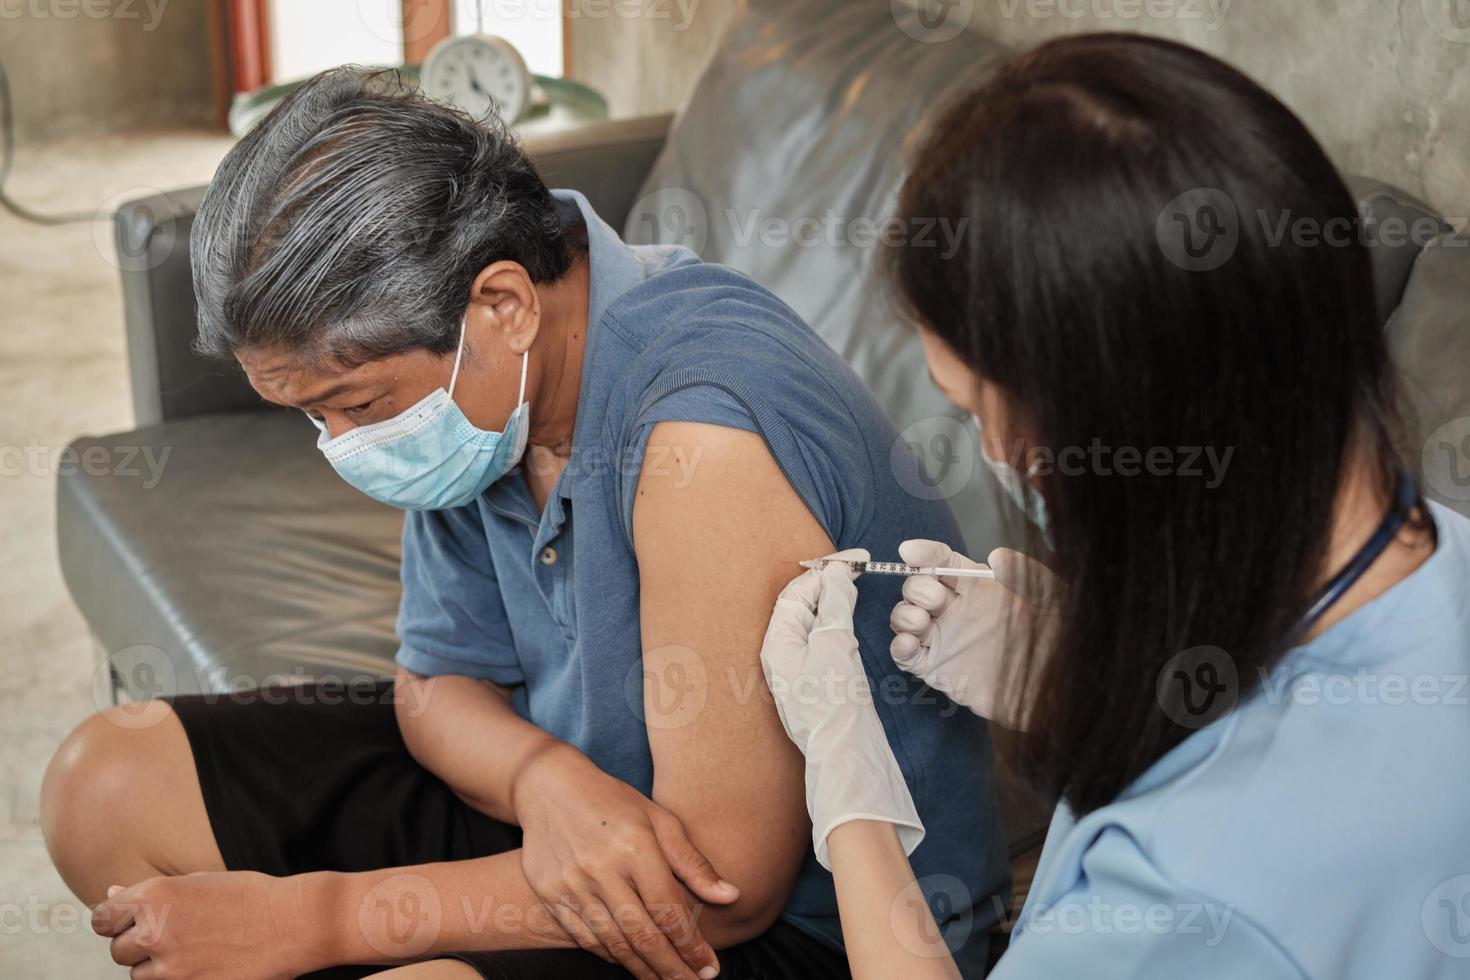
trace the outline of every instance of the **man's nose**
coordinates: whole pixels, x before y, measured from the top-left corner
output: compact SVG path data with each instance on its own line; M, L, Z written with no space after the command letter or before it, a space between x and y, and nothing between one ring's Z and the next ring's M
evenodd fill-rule
M336 438L359 426L343 413L329 410L322 410L318 421L326 426L328 438Z

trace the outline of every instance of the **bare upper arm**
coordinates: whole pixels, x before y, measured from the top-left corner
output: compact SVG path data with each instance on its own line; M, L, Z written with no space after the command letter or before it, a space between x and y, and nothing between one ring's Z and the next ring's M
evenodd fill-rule
M777 592L800 571L796 561L832 552L833 543L784 476L759 434L687 421L657 423L651 435L633 509L634 543L640 571L645 707L655 770L654 799L677 815L720 872L742 888L747 914L778 913L810 844L801 755L786 736L764 684L759 650Z

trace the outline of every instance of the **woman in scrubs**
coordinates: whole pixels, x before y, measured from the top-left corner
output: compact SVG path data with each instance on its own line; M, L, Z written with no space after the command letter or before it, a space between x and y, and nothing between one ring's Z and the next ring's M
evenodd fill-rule
M1051 43L1018 60L931 125L900 198L901 217L947 218L967 231L953 260L911 246L890 255L896 291L917 324L935 383L976 419L985 458L1030 519L1033 560L1005 550L988 557L995 577L910 577L893 616L892 658L954 700L1012 729L1006 750L1015 769L1059 802L1038 870L995 977L1449 978L1470 974L1470 720L1464 680L1470 670L1470 521L1421 498L1395 451L1394 386L1353 201L1326 155L1291 111L1235 70L1190 48L1137 37L1095 34ZM944 909L970 907L943 875L915 880L904 855L915 843L906 787L871 706L850 621L857 588L851 566L835 562L792 581L776 605L762 658L788 732L805 753L817 854L834 874L855 977L956 977L948 952L969 926ZM906 562L960 568L978 564L933 542L908 541L900 550ZM801 684L835 674L854 683Z

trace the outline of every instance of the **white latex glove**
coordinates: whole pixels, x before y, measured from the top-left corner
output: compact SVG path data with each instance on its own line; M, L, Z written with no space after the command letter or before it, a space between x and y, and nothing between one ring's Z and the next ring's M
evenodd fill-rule
M890 652L898 666L981 716L1011 728L1023 728L1018 692L1003 689L1005 657L1012 651L1024 656L1036 626L1041 601L1060 583L1053 573L1032 559L1008 549L997 549L988 557L995 579L911 576L902 587L903 601L895 606L889 622L895 633ZM901 560L915 565L962 568L985 568L940 542L914 538L899 545ZM1027 588L1041 590L1036 602L1028 601Z
M906 854L911 854L924 837L924 830L875 708L853 628L853 615L857 593L850 568L831 564L823 570L810 570L790 582L778 596L762 649L764 673L786 732L806 757L806 789L816 857L830 871L827 837L834 828L850 820L869 819L894 823ZM867 561L868 552L855 548L829 557Z

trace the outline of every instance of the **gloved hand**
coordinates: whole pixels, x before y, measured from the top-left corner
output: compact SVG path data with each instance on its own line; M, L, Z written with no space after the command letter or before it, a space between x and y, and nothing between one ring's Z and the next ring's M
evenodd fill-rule
M869 819L893 823L906 852L911 854L923 839L924 830L875 708L852 626L857 591L850 568L831 564L823 570L810 570L793 580L778 596L762 649L764 673L786 732L805 755L807 799L817 860L831 870L826 838L835 827L852 820ZM829 557L868 561L868 552L856 548Z
M902 587L903 601L894 607L890 622L895 634L891 646L892 657L901 668L981 716L1011 728L1025 727L1018 692L1003 671L1007 654L1024 655L1030 645L1048 596L1061 585L1055 575L1038 562L1010 549L997 549L988 557L995 579L911 576ZM940 542L914 538L899 545L901 560L914 565L962 568L985 568Z

